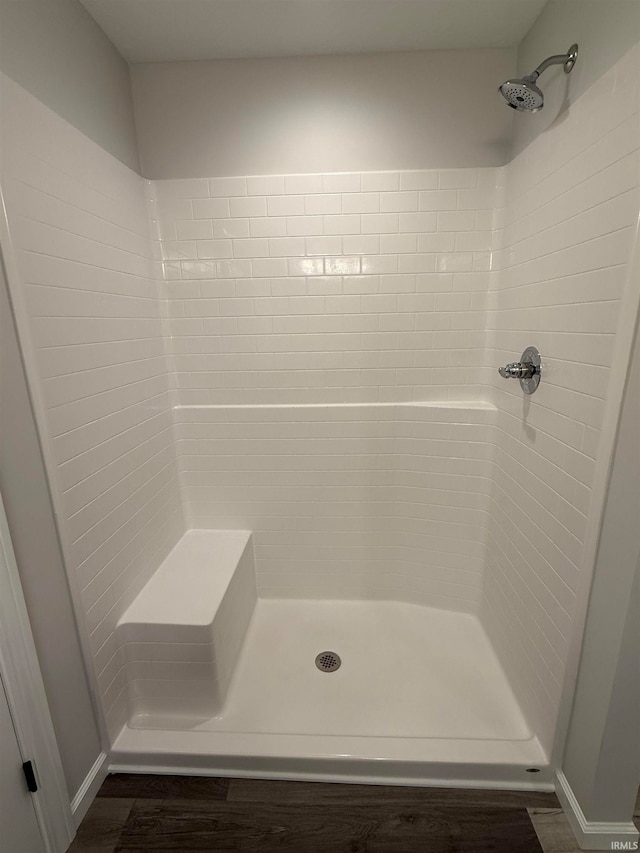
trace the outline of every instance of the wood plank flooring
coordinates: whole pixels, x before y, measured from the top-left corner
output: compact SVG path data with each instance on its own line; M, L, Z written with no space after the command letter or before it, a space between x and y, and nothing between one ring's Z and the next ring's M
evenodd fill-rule
M83 821L68 853L148 853L152 851L216 851L316 853L461 853L543 853L528 811L556 810L560 807L554 794L505 791L334 784L198 777L116 774L108 777Z

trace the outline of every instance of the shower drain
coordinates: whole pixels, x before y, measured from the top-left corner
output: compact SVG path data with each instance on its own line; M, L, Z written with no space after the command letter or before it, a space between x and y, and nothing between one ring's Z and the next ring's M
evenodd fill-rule
M335 672L341 665L341 659L339 655L332 651L322 651L315 659L316 668L324 672Z

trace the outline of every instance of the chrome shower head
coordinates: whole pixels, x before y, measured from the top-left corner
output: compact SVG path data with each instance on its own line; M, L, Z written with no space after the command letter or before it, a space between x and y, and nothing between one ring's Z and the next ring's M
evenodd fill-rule
M539 77L547 68L553 65L562 64L566 73L570 72L574 66L578 55L578 44L573 44L566 54L552 56L546 59L530 74L520 79L508 80L498 88L510 107L519 111L537 112L543 108L544 102L544 94L536 84Z
M536 112L543 108L544 98L542 91L535 84L536 77L532 75L519 79L511 80L507 81L500 86L499 90L507 102L509 106L516 110L523 111Z

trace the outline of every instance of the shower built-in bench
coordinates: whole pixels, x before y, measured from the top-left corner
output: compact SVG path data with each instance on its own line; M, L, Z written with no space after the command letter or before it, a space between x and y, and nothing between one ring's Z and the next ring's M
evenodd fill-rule
M125 655L130 720L141 715L182 715L210 717L221 711L229 685L256 602L256 588L252 541L250 531L190 530L183 536L122 616L117 626L117 637Z

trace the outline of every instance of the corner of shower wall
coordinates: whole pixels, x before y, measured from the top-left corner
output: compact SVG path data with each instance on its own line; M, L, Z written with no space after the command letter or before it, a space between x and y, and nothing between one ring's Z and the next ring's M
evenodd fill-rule
M559 712L567 700L567 667L575 667L602 509L605 478L612 446L620 374L625 376L629 344L624 327L637 311L637 289L629 279L629 259L638 220L640 171L638 122L639 52L637 46L583 95L554 124L505 167L505 211L497 214L487 339L492 368L517 359L527 345L537 345L543 356L543 381L533 397L523 396L517 382L507 382L492 373L498 420L493 487L481 617L523 707L546 752L551 755Z
M10 234L3 248L8 258L9 284L83 649L93 690L100 695L111 735L117 727L118 705L123 688L121 659L113 631L121 613L184 532L172 422L168 367L159 296L158 250L151 237L142 179L11 80L3 76L2 178Z
M158 192L158 182L153 180L145 180L144 184L151 239L154 247L154 257L157 261L157 283L163 342L166 359L172 434L176 458L178 491L183 533L198 526L198 522L194 519L185 490L182 454L179 451L179 442L177 434L179 427L179 419L176 414L181 401L176 360L177 348L172 325L172 284L177 278L174 262L166 257L163 241L167 239L166 230L166 211Z
M497 267L497 258L502 247L504 236L505 209L507 194L508 165L493 168L493 205L492 213L489 261L486 276L483 327L484 334L481 367L481 376L482 398L492 405L497 407L499 402L498 389L495 379L497 367L500 363L501 355L496 348L496 333L490 321L492 314L496 309L497 295L499 288L499 271Z

